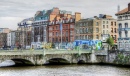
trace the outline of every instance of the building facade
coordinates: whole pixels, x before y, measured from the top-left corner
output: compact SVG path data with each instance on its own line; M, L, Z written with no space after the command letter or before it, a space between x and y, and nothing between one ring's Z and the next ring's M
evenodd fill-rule
M15 45L15 31L10 31L7 35L7 46L12 47L16 46Z
M82 19L78 21L77 20L75 27L75 40L92 40L93 38L93 19Z
M118 27L116 21L117 23L116 19L113 19L112 16L101 14L100 13L99 17L95 16L92 18L82 19L77 22L76 21L75 29L76 37L75 35L75 40L100 40L104 43L106 43L107 37L108 39L111 35L112 36L115 42L115 44L117 43L118 33L117 34L117 29Z
M116 15L118 20L117 19L118 25L119 28L118 29L119 36L118 41L118 49L121 50L129 51L130 47L130 33L129 35L130 31L130 3L129 3L127 8L124 9L115 14Z
M17 34L16 38L17 36L16 41L16 45L18 46L19 45L24 48L30 47L31 46L32 38L32 23L34 20L34 18L33 17L25 19L18 23L18 26L16 34L17 32L16 36Z
M0 33L0 48L7 48L7 33Z
M10 31L10 29L8 28L0 28L0 33L9 33Z
M58 20L55 20L51 21L47 27L48 29L48 42L53 43L61 43L62 40L63 44L65 42L73 42L74 40L74 35L75 37L74 32L75 19L71 18L70 19L66 18L62 18Z
M35 15L35 20L32 25L33 25L33 43L36 44L38 43L39 44L46 42L58 42L62 41L59 39L61 38L60 35L60 25L62 22L63 31L62 31L63 33L63 41L66 42L74 41L74 37L73 39L74 35L73 37L74 29L73 30L74 26L76 20L77 21L81 18L81 14L77 12L78 13L74 13L77 15L72 15L72 12L70 11L63 10L59 10L59 8L55 7L49 10L38 11ZM71 32L72 37L69 35ZM65 34L68 36L64 36Z

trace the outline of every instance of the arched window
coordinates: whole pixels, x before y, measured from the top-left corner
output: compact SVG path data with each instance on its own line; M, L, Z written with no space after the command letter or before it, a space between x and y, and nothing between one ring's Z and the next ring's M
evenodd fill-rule
M125 28L128 28L128 23L125 23Z
M120 22L119 27L120 28L122 28L122 24Z
M125 31L125 36L128 37L128 31Z

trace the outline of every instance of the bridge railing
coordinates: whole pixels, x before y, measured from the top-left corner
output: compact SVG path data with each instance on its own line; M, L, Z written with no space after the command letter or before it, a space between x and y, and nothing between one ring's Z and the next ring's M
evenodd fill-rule
M0 50L0 55L31 55L44 54L42 55L51 54L79 54L88 53L92 53L92 50L80 49L77 50L73 49L43 49L45 50L42 49L40 50ZM98 55L101 55L99 54L104 55L106 54L106 51L102 50L94 50L94 53Z

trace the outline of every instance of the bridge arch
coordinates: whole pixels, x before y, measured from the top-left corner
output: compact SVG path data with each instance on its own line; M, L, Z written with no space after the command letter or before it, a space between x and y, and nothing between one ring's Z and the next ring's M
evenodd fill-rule
M55 55L49 54L51 55L47 54L49 55L45 55L44 62L44 64L48 63L52 61L55 61L61 63L59 62L64 62L71 63L72 59L72 55L68 54L59 54L61 55L53 54Z
M69 64L71 62L67 60L62 58L53 58L46 61L50 64Z
M43 60L40 58L40 54L39 56L35 55L1 55L0 58L0 63L1 63L7 60L11 60L15 62L17 64L22 64L25 65L23 64L33 65L37 65L38 61L39 61ZM41 61L40 64L42 64Z
M77 63L81 64L79 63L85 63L90 62L90 54L83 54L79 55L79 57L77 59Z
M10 60L14 61L16 66L19 65L36 65L31 61L26 59L18 58L14 58Z

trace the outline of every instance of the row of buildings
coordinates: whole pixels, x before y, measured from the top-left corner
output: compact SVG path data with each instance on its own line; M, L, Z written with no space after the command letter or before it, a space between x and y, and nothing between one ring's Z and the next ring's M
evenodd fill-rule
M25 19L22 21L18 23L18 26L17 30L14 31L10 31L7 35L7 46L10 46L31 47L35 45L39 47L40 47L40 45L47 42L52 43L61 43L61 40L63 43L72 42L75 40L100 40L105 43L107 38L111 36L114 40L115 45L116 45L120 46L117 48L128 50L129 48L129 37L130 37L128 33L129 33L130 15L130 3L129 3L127 8L116 13L117 19L117 20L112 17L112 16L105 14L99 14L99 16L95 16L90 18L82 19L81 17L81 13L77 12L76 11L73 15L71 11L61 10L59 8L55 7L49 10L37 11L34 17ZM0 46L3 46L3 44L0 44ZM2 38L0 41L3 41ZM2 36L1 33L0 36ZM5 43L4 45L6 45Z

